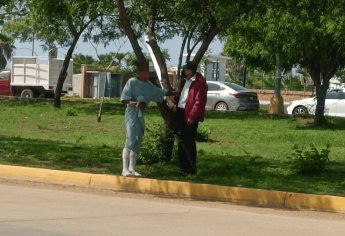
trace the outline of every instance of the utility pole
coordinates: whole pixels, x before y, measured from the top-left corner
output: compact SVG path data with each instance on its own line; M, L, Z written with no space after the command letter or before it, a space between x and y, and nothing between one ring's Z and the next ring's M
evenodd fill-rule
M35 34L33 31L32 36L32 58L34 55L34 44L35 38Z

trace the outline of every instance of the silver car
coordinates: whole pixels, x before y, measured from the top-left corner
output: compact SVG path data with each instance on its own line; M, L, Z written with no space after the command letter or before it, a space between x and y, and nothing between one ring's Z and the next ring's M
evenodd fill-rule
M207 81L208 89L207 97L206 110L227 111L242 111L251 110L255 111L259 109L259 102L258 98L257 93L253 92L246 88L236 84L228 82Z

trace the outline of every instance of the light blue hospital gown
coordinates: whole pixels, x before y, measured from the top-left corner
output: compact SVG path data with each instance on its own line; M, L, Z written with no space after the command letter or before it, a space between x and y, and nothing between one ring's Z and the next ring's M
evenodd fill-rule
M161 102L165 96L166 90L160 88L155 85L149 81L144 82L136 78L130 78L123 89L121 96L121 101L128 100L146 102L147 104L151 101ZM145 125L144 118L144 112L132 105L127 105L125 113L125 127L126 137L125 148L129 149L139 154L140 149L141 141L144 134Z

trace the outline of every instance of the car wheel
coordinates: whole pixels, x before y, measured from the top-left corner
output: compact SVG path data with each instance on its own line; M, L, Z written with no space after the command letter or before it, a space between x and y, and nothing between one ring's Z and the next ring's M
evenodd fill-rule
M20 96L22 97L20 98L33 98L33 91L30 89L25 89L23 90L22 91Z
M228 107L226 103L224 102L218 102L215 107L215 110L218 111L227 111L228 109Z
M292 114L295 115L303 115L308 114L308 111L306 107L302 106L297 106L297 107L293 109Z

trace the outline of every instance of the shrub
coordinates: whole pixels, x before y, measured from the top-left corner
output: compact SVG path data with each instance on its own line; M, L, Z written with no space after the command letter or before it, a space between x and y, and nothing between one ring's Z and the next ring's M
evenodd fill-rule
M301 148L297 145L293 146L294 152L292 155L292 159L293 165L298 174L305 175L318 175L323 173L329 161L330 146L331 145L327 144L325 149L324 147L320 152L315 146L316 145L311 144L309 149L308 149L304 147Z
M138 160L139 163L144 164L149 164L156 163L165 162L167 161L167 157L165 155L165 146L167 142L162 142L161 140L162 132L164 129L163 124L159 122L154 122L145 126L145 132L142 143L141 148L140 154Z
M66 116L77 116L78 115L76 111L76 110L71 107L68 107L66 111Z
M170 158L166 153L167 148L166 145L169 145L170 142L166 140L164 141L161 139L166 139L170 137L175 140L177 137L173 134L167 134L169 135L163 133L165 129L164 125L160 122L154 122L149 124L145 128L145 132L142 143L141 148L140 154L138 159L138 163L145 164L162 163L169 162ZM199 142L206 142L210 140L209 136L210 130L200 125L197 132L197 136L196 140ZM177 155L176 145L174 144L172 152L172 159Z
M196 141L201 142L206 142L210 141L209 134L212 132L209 129L203 126L199 126L197 132Z

